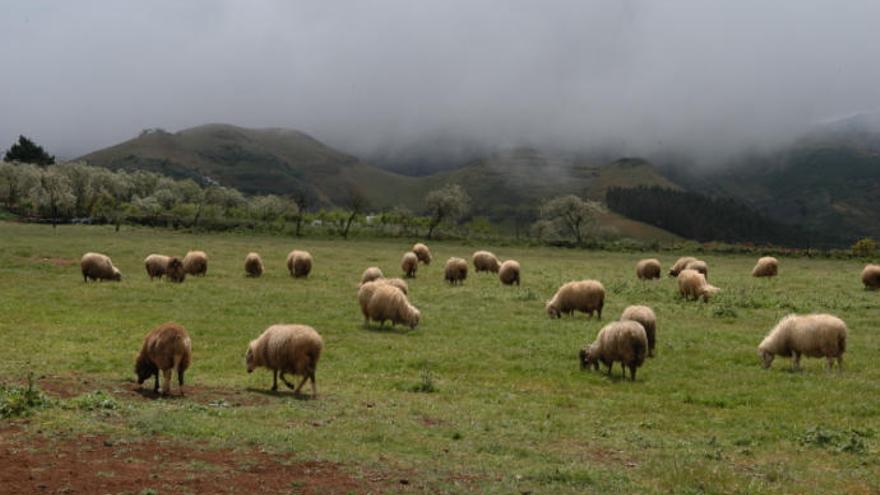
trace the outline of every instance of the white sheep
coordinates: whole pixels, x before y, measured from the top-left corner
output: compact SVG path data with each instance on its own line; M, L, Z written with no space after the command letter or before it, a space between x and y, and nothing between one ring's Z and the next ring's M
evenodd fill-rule
M551 300L546 303L545 310L550 318L560 318L562 314L572 314L576 311L587 313L591 318L595 311L600 319L604 305L605 293L604 287L600 282L593 280L567 282L559 288Z
M251 252L246 255L244 268L247 276L256 278L261 276L263 272L264 268L263 263L259 254L255 252Z
M418 258L416 254L412 252L408 252L403 255L401 262L401 268L407 278L415 278L418 266Z
M520 264L514 260L506 260L501 265L499 272L499 278L502 284L509 285L515 284L519 286L521 281L520 270Z
M652 258L650 259L643 259L638 262L636 268L636 272L638 279L643 280L660 279L662 269L659 260Z
M823 357L827 359L829 369L833 367L834 360L837 360L839 370L842 366L843 355L846 350L847 326L841 319L829 314L814 314L802 315L790 314L782 319L769 333L758 346L758 353L764 368L770 367L776 355L793 357L792 368L799 368L801 355L812 357Z
M121 281L122 277L121 273L113 264L109 257L100 253L89 252L84 254L81 259L81 272L86 283L90 280L100 281L104 280Z
M680 295L687 300L697 300L701 298L707 303L710 297L720 291L719 288L709 284L703 275L695 270L689 269L685 269L680 272L677 278L677 281Z
M880 265L872 264L867 264L862 272L862 281L866 289L875 290L880 288Z
M752 271L752 277L775 277L778 272L778 260L773 257L760 257Z
M614 362L621 362L625 379L627 366L630 371L631 380L635 381L637 368L644 363L648 347L647 335L641 324L635 321L620 321L609 323L600 330L594 342L580 351L579 355L581 368L586 369L591 365L598 371L600 361L607 367L610 376Z
M294 250L289 253L287 260L287 267L291 276L296 278L307 277L312 269L313 259L310 253L306 251Z
M670 269L669 276L673 277L677 277L681 271L685 269L690 262L697 261L697 259L693 257L681 257L676 261Z
M621 321L635 321L640 323L645 330L648 343L648 356L653 357L656 344L656 316L654 312L650 307L642 305L631 305L624 310L620 318Z
M484 271L495 273L498 273L500 266L498 258L492 253L488 251L483 250L473 253L472 260L477 273Z
M369 320L378 321L383 326L385 321L391 321L392 325L399 324L404 324L414 329L419 324L421 316L420 311L411 304L405 294L399 289L388 284L383 284L379 283L375 288L367 306L367 312Z
M422 243L416 243L412 248L412 252L416 254L418 258L418 260L426 265L430 265L432 260L432 256L429 247Z
M456 257L450 257L446 263L444 273L444 280L453 285L462 284L467 277L468 265L464 259Z
M247 372L251 373L258 367L265 367L273 371L273 391L277 391L279 374L284 384L298 395L307 378L311 381L313 399L317 397L316 378L316 368L323 349L323 341L320 335L311 327L304 325L274 325L269 327L256 339L250 342L246 355ZM285 373L303 376L302 381L295 387L285 379Z
M363 273L361 279L361 284L373 281L379 279L384 278L384 274L379 267L372 266L367 268Z

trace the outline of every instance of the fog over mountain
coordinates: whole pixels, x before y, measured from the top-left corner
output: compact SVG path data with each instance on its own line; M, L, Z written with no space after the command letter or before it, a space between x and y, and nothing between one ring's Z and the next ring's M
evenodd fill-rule
M57 155L71 158L134 136L143 128L161 127L172 131L207 122L226 122L243 126L297 128L350 153L387 162L412 160L422 154L453 162L487 150L524 146L570 151L610 150L623 156L686 155L696 164L718 164L734 153L772 148L830 120L880 109L879 4L876 0L826 1L555 1L337 1L331 2L243 1L70 1L15 0L4 2L0 25L0 53L5 75L0 80L0 148L7 148L19 134L28 135Z

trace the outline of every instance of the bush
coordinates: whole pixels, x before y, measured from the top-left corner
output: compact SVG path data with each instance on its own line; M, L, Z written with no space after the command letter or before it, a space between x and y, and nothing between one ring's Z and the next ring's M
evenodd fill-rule
M28 375L28 383L26 387L0 385L0 418L4 419L9 418L21 417L30 415L33 411L47 407L49 404L49 400L35 385L32 373Z
M872 257L876 255L877 251L877 242L870 238L863 238L855 243L852 247L852 255L859 257Z

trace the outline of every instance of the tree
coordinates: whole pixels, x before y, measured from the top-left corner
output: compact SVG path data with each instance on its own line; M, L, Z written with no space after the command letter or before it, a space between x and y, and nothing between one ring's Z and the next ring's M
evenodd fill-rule
M547 201L540 207L540 215L542 220L541 227L545 232L549 229L560 235L571 235L577 244L582 244L586 232L595 222L595 216L602 211L601 205L593 201L586 201L574 195L565 195Z
M457 184L448 184L442 188L431 192L426 197L426 204L430 217L427 236L431 240L434 230L444 221L448 221L457 220L469 210L470 198L461 186Z
M358 215L362 213L367 207L367 201L366 199L359 189L353 187L349 191L349 197L347 201L347 206L348 208L346 217L339 231L343 238L347 240L351 226Z
M0 198L8 210L13 211L19 209L23 209L21 204L24 199L26 203L28 193L35 187L38 181L40 169L36 166L27 164L21 165L16 165L9 163L0 163Z
M50 216L53 228L57 226L58 219L69 215L75 207L76 198L73 193L69 179L53 167L41 172L38 183L31 191L33 206L37 212Z
M19 162L36 164L43 166L55 164L55 157L49 154L41 147L25 136L20 135L18 142L12 145L6 152L4 157L4 161L11 162Z

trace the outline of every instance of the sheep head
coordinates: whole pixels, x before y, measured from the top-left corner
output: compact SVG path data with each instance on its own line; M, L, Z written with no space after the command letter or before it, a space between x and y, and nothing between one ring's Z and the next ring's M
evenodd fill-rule
M592 365L597 371L599 367L599 360L597 356L596 348L596 344L594 343L585 348L580 351L581 364L581 368L585 369Z
M414 329L420 322L421 314L419 309L413 308L411 317L409 319L409 325L411 329Z
M115 267L113 267L113 273L111 278L115 281L120 281L122 280L122 276L120 271Z
M548 302L545 306L546 312L551 319L560 318L561 314L560 310L556 306L551 303L553 302Z
M774 359L774 354L759 347L758 351L758 355L761 360L762 367L766 369L771 366Z
M249 345L245 358L247 371L248 373L252 373L256 367L255 360L254 344L252 341Z
M150 359L143 355L139 355L135 365L135 372L137 376L138 384L142 385L145 381L158 373L158 368Z

